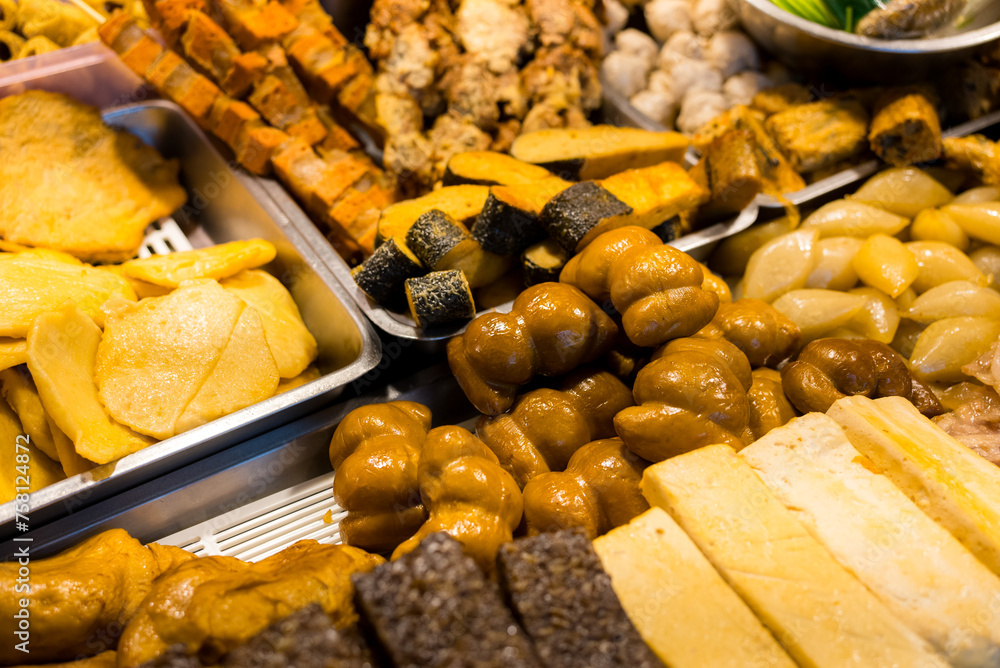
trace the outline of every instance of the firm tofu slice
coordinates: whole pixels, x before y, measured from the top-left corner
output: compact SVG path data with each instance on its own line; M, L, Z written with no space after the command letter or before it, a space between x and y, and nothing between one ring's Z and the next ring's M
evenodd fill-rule
M594 541L594 547L612 581L612 586L628 616L648 645L665 665L675 668L745 668L749 666L767 666L773 668L793 668L795 664L738 595L731 589L691 540L670 516L660 508L651 509Z
M957 668L1000 667L1000 618L991 611L1000 604L1000 580L944 529L929 518L886 477L872 471L873 465L852 446L840 426L825 414L811 413L777 428L740 453L776 496L839 561L877 596L898 617L937 649Z
M909 401L895 396L874 400L862 397L852 397L836 402L826 413L842 426L853 446L874 463L876 469L885 475L927 514L951 533L996 574L1000 575L1000 469L954 439L918 412Z
M780 502L747 464L727 445L712 445L664 461L646 469L640 486L649 503L667 510L727 581L779 640L794 660L805 668L915 668L943 667L948 665L926 642L907 627L833 557Z

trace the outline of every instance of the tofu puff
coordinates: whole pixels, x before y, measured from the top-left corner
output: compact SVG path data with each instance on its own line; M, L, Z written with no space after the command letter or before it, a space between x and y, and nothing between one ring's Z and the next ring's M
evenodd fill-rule
M19 564L15 561L0 564L0 612L4 619L13 619L20 606L20 599L27 597L31 602L31 653L26 655L16 650L13 642L4 643L0 648L0 665L13 665L28 659L35 663L67 661L105 649L105 642L95 642L99 637L114 643L122 628L152 588L153 580L162 573L194 557L180 549L156 544L144 546L121 529L114 529L95 536L53 557L31 560L31 590L28 594L16 590Z
M0 224L0 237L18 243L61 250L83 260L111 262L133 258L140 247L146 225L177 210L186 201L186 194L178 181L178 163L166 160L134 136L111 129L102 122L99 111L61 94L39 91L31 91L0 100L0 138L6 158L0 164L0 211L5 212Z

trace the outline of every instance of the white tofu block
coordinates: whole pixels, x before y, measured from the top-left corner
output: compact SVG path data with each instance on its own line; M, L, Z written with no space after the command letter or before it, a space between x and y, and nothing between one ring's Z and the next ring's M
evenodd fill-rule
M909 401L896 396L873 400L863 397L850 397L838 401L827 412L845 431L853 446L927 514L949 531L993 572L1000 575L1000 469L954 439L917 411Z
M900 621L804 528L730 446L715 444L648 467L642 479L643 492L649 502L668 511L731 586L741 596L799 665L809 668L929 668L949 665L921 638Z
M956 668L1000 668L1000 593L1000 580L947 531L930 519L886 477L872 471L873 465L853 447L838 424L822 413L811 413L774 430L739 453L791 512L850 572L868 587L893 613L936 648Z
M660 508L651 509L594 541L594 547L611 578L613 587L624 609L644 640L662 661L672 668L794 668L795 664L744 602L727 584L691 540L669 515Z

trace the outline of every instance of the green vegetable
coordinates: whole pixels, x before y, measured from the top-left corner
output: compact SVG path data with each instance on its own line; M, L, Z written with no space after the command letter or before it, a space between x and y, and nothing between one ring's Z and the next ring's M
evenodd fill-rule
M835 29L840 29L852 32L857 22L870 11L884 7L882 0L772 0L773 4L791 13L818 24Z

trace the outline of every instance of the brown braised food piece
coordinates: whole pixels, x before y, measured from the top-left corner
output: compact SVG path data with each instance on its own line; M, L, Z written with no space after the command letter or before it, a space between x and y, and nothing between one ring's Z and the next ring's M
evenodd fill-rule
M630 226L610 231L600 236L588 247L569 261L560 276L560 282L577 287L599 303L609 299L622 317L623 327L630 340L638 346L653 347L673 339L692 335L711 321L719 306L719 296L714 292L703 288L704 273L700 264L685 253L663 243L654 233L639 227Z
M154 579L171 568L195 557L181 549L155 544L144 546L121 529L112 529L87 539L55 556L44 559L30 559L30 656L16 650L13 636L0 646L0 663L14 666L27 658L36 663L68 661L108 648L94 639L103 638L114 647L123 626L133 615L152 588ZM13 620L20 609L19 601L27 595L18 589L19 563L15 560L0 564L0 612L6 620Z
M937 425L950 435L992 463L1000 465L1000 397L993 388L966 382L953 386L945 391L941 401L949 411L933 419Z
M858 23L855 32L862 36L892 40L925 37L945 27L958 17L967 4L967 0L889 0L884 7L867 13Z
M276 622L228 654L221 663L223 668L374 668L378 665L373 658L370 648L356 626L337 627L319 605L314 603Z
M752 376L753 383L748 393L750 409L750 421L749 426L755 440L760 438L773 429L782 426L799 414L789 401L784 392L780 373L773 369L765 367L753 369Z
M428 432L420 457L418 468L418 485L422 501L429 514L428 519L413 536L398 546L392 556L396 559L414 550L423 539L438 532L446 532L461 543L465 551L485 571L492 570L499 545L512 540L512 534L520 522L523 508L521 492L513 478L500 466L496 456L478 439L465 429L453 426L442 426Z
M450 339L447 348L449 366L471 403L483 414L497 415L507 410L513 403L519 386L527 383L537 375L552 376L562 375L598 358L613 345L618 330L613 320L577 288L559 283L543 283L526 289L517 297L509 314L489 313L476 317L463 334Z
M949 137L943 139L943 159L947 168L957 170L967 174L985 185L1000 185L1000 152L996 143L981 135L971 135L964 137Z
M532 640L541 661L552 668L576 668L583 661L595 666L639 668L663 668L661 664L642 639L624 611L613 589L610 577L604 570L588 536L581 529L545 534L508 543L502 547L498 559L501 583L516 617Z
M792 320L764 301L750 298L743 298L734 302L722 303L712 321L696 333L696 337L710 339L723 338L736 345L747 357L753 368L765 366L775 368L797 352L801 337L801 330Z
M417 476L419 456L431 425L431 411L425 406L413 402L395 401L361 407L350 412L340 423L334 433L329 450L331 464L335 470L334 485L334 498L348 513L338 526L345 543L373 551L388 552L415 533L428 516L420 497Z
M596 440L615 436L613 420L618 411L634 404L630 389L608 371L584 369L573 373L561 385L559 390L541 388L520 396L509 412L493 417L482 415L476 423L476 434L497 456L502 467L512 475L522 489L529 480L545 472L564 470L573 455L581 446Z
M700 129L693 139L693 146L703 152L707 149L711 142L732 130L749 130L753 135L758 168L763 178L763 193L776 196L801 190L806 184L764 125L765 113L742 105L738 105L717 117Z
M762 112L768 116L788 109L795 106L811 102L813 98L811 90L802 84L794 83L789 83L763 89L753 97L752 108Z
M639 488L642 474L648 463L626 448L620 438L613 438L592 442L580 448L572 457L565 471L544 473L529 481L524 490L525 519L530 535L577 527L582 528L591 539L626 523L649 508Z
M806 345L795 360L785 365L780 372L785 393L793 405L801 412L826 411L839 399L848 396L862 395L874 398L890 396L899 396L911 401L924 415L933 416L943 412L940 404L931 392L912 376L903 357L886 344L870 340L826 338L816 340ZM915 384L922 386L914 393Z
M914 89L888 90L876 103L876 112L872 120L868 135L871 150L883 161L896 166L901 166L936 160L942 154L942 142L940 122L937 112L925 93Z
M497 586L486 578L473 559L464 554L461 545L447 534L437 533L428 537L410 553L371 572L354 578L359 609L366 622L372 629L396 666L425 666L429 668L478 668L482 666L503 666L513 668L540 667L531 643L501 599Z
M764 188L764 181L757 160L753 134L747 129L729 131L713 140L703 152L701 159L690 172L695 181L707 189L711 194L709 201L700 207L694 215L696 226L702 226L709 221L739 212L751 203Z
M869 116L863 105L857 100L845 97L824 100L796 106L775 114L768 118L765 124L791 165L797 172L804 174L823 169L828 166L853 157L865 149L868 132Z
M353 605L351 574L368 571L384 561L381 557L345 545L323 545L311 540L302 540L274 555L255 563L249 563L230 557L206 557L185 562L157 579L141 605L125 626L118 649L118 663L121 668L134 668L166 652L174 645L182 642L188 654L197 655L210 665L276 621L312 603L318 603L338 627L346 626L358 620Z
M672 341L658 351L651 362L638 373L633 391L637 406L624 409L615 418L616 431L631 451L654 463L707 445L724 443L738 450L747 445L752 437L749 431L750 406L747 394L752 385L751 367L745 355L734 345L723 339L713 340L686 338Z

